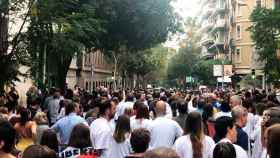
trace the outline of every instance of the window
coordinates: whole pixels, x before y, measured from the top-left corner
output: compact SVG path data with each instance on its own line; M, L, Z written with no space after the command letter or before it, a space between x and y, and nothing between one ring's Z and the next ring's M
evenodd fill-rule
M261 7L262 5L262 0L256 0L256 7Z
M241 61L241 48L237 48L236 50L235 57L235 61L236 63L240 63Z
M92 89L91 82L89 82L89 89L87 90L91 91Z
M87 81L86 84L86 90L88 90L89 86Z
M236 37L237 39L241 39L241 26L239 25L237 25L236 30Z
M237 16L242 16L241 11L241 5L237 4L236 10Z

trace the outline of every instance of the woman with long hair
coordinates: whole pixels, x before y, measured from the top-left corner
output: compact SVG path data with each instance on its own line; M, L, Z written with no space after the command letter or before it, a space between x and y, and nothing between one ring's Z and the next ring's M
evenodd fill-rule
M12 125L6 120L0 118L0 157L3 158L15 158L15 157L12 153L15 146L16 132Z
M42 135L45 130L49 129L48 120L46 113L42 112L37 112L37 113L33 119L36 123L37 126L36 131L36 144L40 144Z
M280 149L279 145L280 141L280 124L276 124L268 128L266 133L267 135L267 141L266 143L267 153L269 157L270 158L278 158L280 155Z
M52 129L49 129L45 130L42 134L40 142L40 145L43 145L48 147L58 153L59 149L59 145L56 133Z
M23 152L22 157L23 158L58 158L56 152L52 150L46 146L36 145L32 145L30 146Z
M94 149L92 148L92 144L90 138L90 131L89 127L83 124L77 124L73 129L71 133L68 145L68 147L59 154L59 157L68 158L74 158L87 155L87 156L91 156L94 158L95 156Z
M18 148L21 152L22 151L27 147L30 145L34 144L34 141L36 137L36 123L32 121L31 120L31 115L29 111L25 108L20 111L20 118L19 122L17 122L14 126L15 129L19 138L19 140L17 144L17 150Z
M216 158L236 158L237 156L236 157L236 152L234 147L233 144L229 143L221 142L222 143L218 143L215 147L213 153L213 157Z
M131 153L131 147L129 141L130 134L131 130L130 125L130 120L126 115L123 115L119 116L113 136L112 142L110 150L110 157L119 158L123 158Z
M134 130L140 128L144 128L148 129L148 128L151 123L151 121L149 119L149 111L148 107L143 103L138 101L134 104L134 108L136 112L136 114L135 118L131 118L130 126L131 124L131 130Z
M203 128L202 115L198 112L191 112L188 116L185 123L185 135L177 139L174 146L176 151L178 154L180 158L207 158L209 155L211 150L215 145L214 141L208 136L204 135Z

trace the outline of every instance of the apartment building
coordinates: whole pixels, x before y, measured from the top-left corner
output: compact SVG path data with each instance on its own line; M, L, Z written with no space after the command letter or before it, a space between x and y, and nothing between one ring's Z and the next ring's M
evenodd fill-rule
M251 73L251 69L255 69L257 77L258 76L263 76L264 74L262 70L263 70L264 63L258 61L259 56L254 47L254 44L251 38L250 30L249 32L248 30L252 23L250 20L250 16L253 10L257 7L275 8L280 6L280 0L236 0L236 3L233 3L235 9L235 13L234 16L235 22L233 26L232 26L235 31L233 38L235 43L235 51L232 52L232 61L235 67L235 70L236 74L241 75L245 75Z
M236 75L240 76L244 76L251 73L254 68L258 77L263 75L262 69L264 64L258 61L258 54L254 48L254 44L251 38L250 30L248 30L252 23L250 20L250 16L253 10L257 7L264 7L273 8L280 5L280 0L207 0L202 0L202 13L201 17L202 23L202 27L201 31L203 36L201 43L202 49L202 56L208 58L212 58L227 59L231 61L233 65L234 69Z
M225 0L204 0L203 2L202 0L203 9L201 18L202 20L202 26L201 31L203 36L202 37L201 46L202 44L202 56L208 58L228 58L229 48L227 42L228 44L229 32L229 28L226 20L228 16L229 12L229 8Z
M95 88L101 86L107 87L108 88L112 88L113 84L112 75L113 70L113 66L106 59L104 55L101 51L95 51L97 52L87 53L89 54L84 54L80 57L75 57L72 61L69 69L67 74L66 83L67 81L69 87L73 89L75 85L78 85L83 88L89 91L91 91Z

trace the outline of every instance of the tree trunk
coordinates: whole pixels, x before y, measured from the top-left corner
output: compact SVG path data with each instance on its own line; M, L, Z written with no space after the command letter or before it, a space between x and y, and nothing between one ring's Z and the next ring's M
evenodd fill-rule
M113 88L115 92L117 90L116 79L117 67L118 63L118 59L115 52L113 52L114 62L114 67L113 82Z
M58 64L59 66L57 70L58 70L56 74L56 80L57 78L56 85L56 86L62 90L64 90L65 89L67 74L68 71L72 60L72 57L69 57L61 56L59 64Z
M0 2L0 58L2 58L2 60L0 60L0 65L5 65L4 56L5 55L7 54L8 44L8 7L9 1L7 0L3 0L5 1ZM1 79L0 82L0 90L2 91L4 90L5 82L6 82L5 79ZM2 73L1 75L3 75Z
M3 0L5 1L0 2L0 56L1 56L7 53L8 45L8 7L9 1L7 0Z

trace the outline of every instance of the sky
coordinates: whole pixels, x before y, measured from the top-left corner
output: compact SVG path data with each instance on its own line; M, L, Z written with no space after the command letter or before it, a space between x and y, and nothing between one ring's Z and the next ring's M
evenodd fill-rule
M200 9L199 8L199 1L201 0L176 0L172 5L175 9L176 12L180 14L183 19L185 19L189 17L195 17L197 16ZM174 37L170 40L165 43L165 46L170 47L176 49L180 48L179 47L179 41L186 37L183 34L182 36L178 36Z
M197 14L199 10L199 0L175 0L177 1L172 4L175 8L176 12L177 12L184 18L191 17L195 17Z

